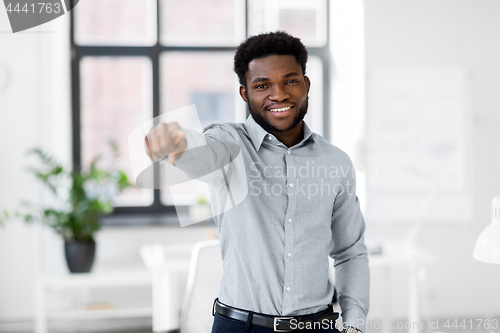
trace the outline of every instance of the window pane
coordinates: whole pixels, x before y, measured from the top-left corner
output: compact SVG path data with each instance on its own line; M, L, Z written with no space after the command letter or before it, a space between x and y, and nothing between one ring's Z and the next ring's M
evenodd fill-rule
M162 44L169 45L192 46L236 46L245 38L245 7L244 0L206 0L202 1L196 0L160 0L161 30L160 39Z
M317 133L323 136L323 98L324 94L323 79L323 67L321 59L316 56L310 56L306 68L306 74L309 78L311 83L309 94L309 103L308 112L304 119L307 124L312 131Z
M232 69L234 52L166 52L161 57L161 108L160 112L164 113L195 103L202 126L203 127L215 122L226 122L243 121L245 117L245 103L235 98L237 94L237 79ZM195 202L201 194L186 193L183 198L176 198L176 203L181 201L190 204ZM162 203L167 204L173 204L169 191L162 190ZM195 120L189 119L178 119L179 124L194 128Z
M289 0L285 1L277 0L253 0L248 2L249 6L249 35L255 35L264 32L280 30L284 30L292 35L300 38L306 46L315 47L323 46L326 44L327 28L327 13L325 0L312 0L308 1L298 0Z
M75 9L75 43L83 45L120 45L143 46L154 45L156 42L156 0L86 0L79 2Z
M105 57L84 57L80 63L81 77L81 147L82 167L88 167L94 158L101 155L101 166L119 168L125 171L133 183L134 182L128 150L128 136L139 125L152 118L152 71L150 59L139 57L123 57L119 58ZM115 199L115 206L145 206L153 203L153 190L146 190L134 187L125 191ZM108 143L111 139L117 144L119 151L119 157L114 160L111 148Z
M226 122L235 121L237 112L235 108L235 97L237 93L237 82L236 75L233 71L233 52L166 52L161 55L160 63L161 67L161 114L188 105L195 104L199 113L202 126L206 126L214 122L222 121Z

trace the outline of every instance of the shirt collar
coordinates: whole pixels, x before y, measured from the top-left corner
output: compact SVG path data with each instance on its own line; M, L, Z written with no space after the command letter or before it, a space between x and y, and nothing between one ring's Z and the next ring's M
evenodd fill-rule
M269 133L260 126L254 119L250 114L245 122L245 127L256 150L259 151L260 148L264 139ZM304 142L310 139L315 142L318 147L320 147L316 139L314 134L303 120L304 138L300 142Z

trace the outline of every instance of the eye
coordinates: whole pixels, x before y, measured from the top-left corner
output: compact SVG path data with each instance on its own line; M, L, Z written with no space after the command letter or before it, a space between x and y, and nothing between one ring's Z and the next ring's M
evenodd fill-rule
M295 79L291 79L287 81L287 84L295 84L299 81Z
M267 86L263 84L262 84L255 86L255 89L260 90L262 90L266 88Z

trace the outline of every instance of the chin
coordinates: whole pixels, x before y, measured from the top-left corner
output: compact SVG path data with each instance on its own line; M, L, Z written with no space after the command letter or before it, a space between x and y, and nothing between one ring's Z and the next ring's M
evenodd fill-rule
M278 122L268 119L268 123L274 127L276 129L274 130L283 131L289 130L293 128L299 124L294 124L293 118L291 121L286 120L288 121L284 122Z

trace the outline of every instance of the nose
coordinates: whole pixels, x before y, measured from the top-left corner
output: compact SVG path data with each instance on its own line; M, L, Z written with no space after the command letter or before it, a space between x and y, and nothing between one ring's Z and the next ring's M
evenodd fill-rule
M288 93L283 85L277 85L279 84L275 85L274 85L271 90L271 94L269 95L269 99L275 101L280 102L290 97L289 91Z

